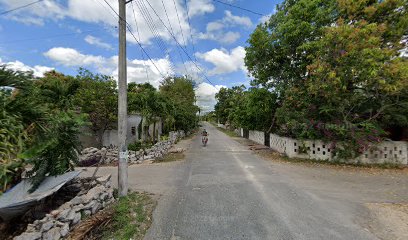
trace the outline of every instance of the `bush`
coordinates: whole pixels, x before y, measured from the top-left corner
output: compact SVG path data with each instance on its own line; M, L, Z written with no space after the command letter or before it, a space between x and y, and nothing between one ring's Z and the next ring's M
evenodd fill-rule
M134 142L129 144L128 146L128 150L135 151L139 151L142 147L142 143L140 141L136 141Z
M135 142L129 144L128 146L128 150L134 151L138 151L142 149L144 150L145 149L149 148L153 146L153 143L150 141L143 142L139 141L135 141Z

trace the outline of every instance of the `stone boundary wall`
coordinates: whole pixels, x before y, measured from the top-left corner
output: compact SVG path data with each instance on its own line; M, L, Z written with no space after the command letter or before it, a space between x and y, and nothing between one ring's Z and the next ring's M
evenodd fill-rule
M265 143L265 136L264 132L258 131L254 131L250 130L249 133L249 139L259 144L260 144L264 145Z
M241 129L235 129L234 132L236 134L239 136L243 136L241 134Z
M332 152L331 143L326 143L319 140L299 140L281 136L274 134L270 134L270 148L291 158L293 158L323 160L331 161L336 157ZM408 165L408 142L402 141L384 141L366 151L357 158L352 160L347 161L351 163L356 163L375 164L388 163L404 165ZM259 131L249 131L249 139L259 144L265 145L264 133ZM244 133L244 129L241 128L237 130L241 133L240 136L243 137Z
M110 175L98 178L94 181L89 183L91 185L82 184L79 177L68 183L68 187L79 188L83 188L74 198L60 206L58 209L52 211L43 218L44 219L34 221L32 224L28 224L27 229L20 235L12 239L15 240L26 240L49 239L55 240L64 238L74 226L78 224L84 216L93 215L106 206L114 201L113 190ZM90 185L90 189L85 187Z
M136 151L128 151L128 163L140 163L146 160L154 160L158 158L162 157L167 154L171 147L180 139L185 137L187 135L182 131L173 131L169 133L169 137L167 140L158 142L150 148L148 149ZM102 164L109 164L117 161L118 155L118 148L113 146L108 147L104 147L100 149L96 148L87 148L82 151L80 155L80 162L91 161L95 164L99 162L102 157L105 156L103 160Z

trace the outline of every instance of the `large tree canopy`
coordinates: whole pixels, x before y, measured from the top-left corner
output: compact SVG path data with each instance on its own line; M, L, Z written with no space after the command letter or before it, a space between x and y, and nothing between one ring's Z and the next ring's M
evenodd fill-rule
M194 89L194 82L190 79L183 77L170 77L163 80L159 88L160 92L168 101L171 107L171 114L174 118L173 129L181 129L187 131L191 130L197 126L197 115L199 108L195 104L196 99Z
M246 114L252 112L251 116L261 114L263 121L271 123L271 130L280 134L297 138L320 139L346 144L352 155L364 151L372 144L386 137L398 140L408 138L408 60L400 54L406 46L403 41L408 35L408 2L403 0L354 0L287 0L278 6L277 11L267 22L259 25L248 39L249 45L246 49L245 63L250 73L254 78L251 84L255 87L262 86L265 92L260 95L254 90L243 93L245 100L236 101L237 94L231 89L223 89L217 96L216 114L221 121L230 121L250 129L245 118ZM265 127L254 119L249 119L255 128L265 131ZM249 104L251 98L259 104ZM263 103L270 106L263 111ZM271 93L271 98L265 97L267 92ZM236 104L241 104L237 110Z

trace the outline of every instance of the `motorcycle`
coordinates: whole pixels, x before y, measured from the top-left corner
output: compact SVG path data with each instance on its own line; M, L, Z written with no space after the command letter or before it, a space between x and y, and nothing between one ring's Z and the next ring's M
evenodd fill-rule
M207 144L208 140L208 136L202 136L202 141L204 148Z

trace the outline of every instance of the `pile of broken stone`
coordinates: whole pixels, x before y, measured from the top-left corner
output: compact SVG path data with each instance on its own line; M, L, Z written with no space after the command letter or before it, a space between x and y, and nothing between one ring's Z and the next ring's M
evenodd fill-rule
M77 178L68 183L64 187L64 189L72 189L72 191L78 191L77 195L69 201L66 202L56 209L45 215L45 217L35 221L27 226L26 230L20 235L13 238L15 240L58 239L65 238L73 227L79 223L84 216L93 215L106 206L114 201L113 190L110 174L108 176L96 178L94 181L92 178Z
M158 142L150 148L146 149L142 149L138 151L128 151L128 163L136 164L140 164L144 161L153 161L162 157L169 153L170 150L178 140L186 136L184 131L175 131L169 133L169 137L167 140ZM82 151L79 158L80 162L79 166L88 166L97 165L98 163L105 164L110 164L118 162L118 148L113 146L108 147L103 147L100 149L94 147L86 148ZM181 151L177 149L171 151Z

